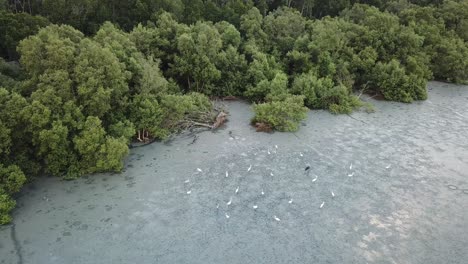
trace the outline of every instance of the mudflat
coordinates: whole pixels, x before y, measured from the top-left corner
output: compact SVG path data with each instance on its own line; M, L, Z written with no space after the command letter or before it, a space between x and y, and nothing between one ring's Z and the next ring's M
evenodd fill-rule
M26 186L20 195L12 224L0 228L0 259L2 263L314 263L466 263L468 255L468 87L437 82L429 82L429 100L407 104L371 100L376 107L376 113L357 112L350 115L333 115L325 111L311 111L298 133L257 133L248 124L253 114L245 102L228 102L229 120L224 129L193 135L180 135L169 141L132 149L123 173L91 175L69 182L54 178L48 178Z

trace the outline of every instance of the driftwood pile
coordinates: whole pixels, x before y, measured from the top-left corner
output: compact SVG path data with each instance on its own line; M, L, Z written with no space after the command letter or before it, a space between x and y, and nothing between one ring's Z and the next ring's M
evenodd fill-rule
M195 128L201 128L216 129L223 125L227 120L228 112L224 109L226 109L225 105L219 100L214 100L213 104L213 108L207 111L199 112L192 112L186 115L183 120L177 123L175 127L171 130L180 132L194 129Z
M214 104L213 108L207 111L199 112L192 112L186 115L183 119L176 122L169 126L168 129L173 132L178 133L186 131L191 131L198 128L216 129L223 125L227 120L228 113L223 105L217 101ZM147 130L137 131L137 141L144 145L153 142L155 139L151 136Z
M189 118L182 121L180 122L185 123L185 129L189 129L195 127L205 127L210 129L214 129L218 128L227 121L227 115L228 114L223 111L219 111L214 120L210 124L208 119L206 122L202 122L190 119L191 118Z

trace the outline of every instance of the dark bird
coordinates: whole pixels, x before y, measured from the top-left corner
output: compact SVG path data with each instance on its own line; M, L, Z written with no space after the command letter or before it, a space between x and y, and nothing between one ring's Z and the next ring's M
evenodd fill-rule
M305 169L305 171L308 171L310 168L310 166L307 166Z

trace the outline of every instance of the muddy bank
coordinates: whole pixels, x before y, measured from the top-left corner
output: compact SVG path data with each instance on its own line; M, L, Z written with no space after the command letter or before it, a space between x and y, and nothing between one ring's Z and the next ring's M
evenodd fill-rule
M198 139L182 135L167 143L156 143L132 150L122 174L91 175L72 182L63 182L55 178L46 179L25 188L18 201L19 207L14 213L14 225L0 227L0 263L435 263L462 263L468 259L468 139L468 87L434 82L429 84L429 100L412 104L375 101L376 114L357 113L335 116L323 111L312 111L298 133L256 133L249 123L252 113L248 105L241 102L229 102L230 121L223 130L198 134Z

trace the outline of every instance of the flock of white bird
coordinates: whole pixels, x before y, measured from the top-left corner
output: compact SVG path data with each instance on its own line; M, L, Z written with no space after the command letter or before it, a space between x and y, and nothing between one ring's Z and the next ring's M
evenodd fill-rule
M349 170L348 177L352 177L355 175L355 171L353 169L353 164L351 163L349 167ZM269 156L273 153L277 153L278 147L279 146L275 145L275 149L274 151L270 151L270 149L266 149ZM231 206L233 199L232 195L229 200L226 203L227 206ZM282 220L275 215L273 215L273 219L279 222ZM316 182L318 179L318 175L313 175L315 176L312 180L312 182ZM322 202L319 207L321 210L325 205L325 201L322 201ZM234 193L238 194L240 187L241 186L237 186ZM307 166L305 170L308 174L310 171L310 166ZM258 209L258 205L255 204L251 207L255 210ZM253 166L251 165L247 168L247 172L251 171ZM228 178L229 176L229 171L225 171L225 177ZM331 190L330 192L333 199L335 197L335 193ZM225 216L228 220L231 216L227 213L225 213ZM197 168L198 172L202 174L203 170L199 168ZM265 193L263 189L261 189L261 196L265 195ZM189 195L193 192L191 190L187 190L187 195ZM292 198L287 202L290 204L294 203ZM298 156L302 157L304 156L302 152L300 152ZM386 166L386 169L390 169L391 165L390 164ZM190 179L186 179L185 183L190 183ZM219 209L220 205L219 206L219 202L216 206L217 209ZM270 176L274 176L275 175L271 172L270 171Z

